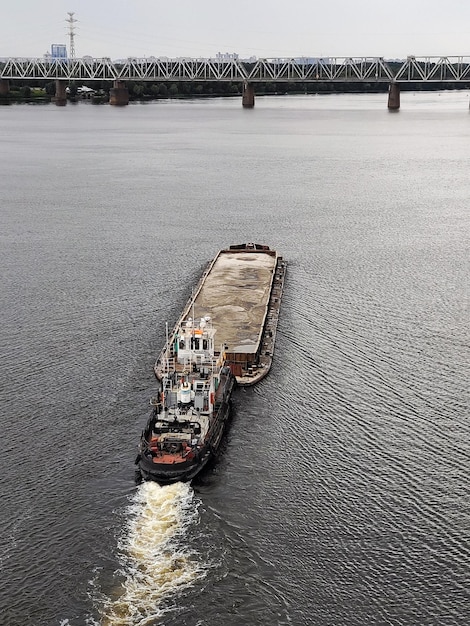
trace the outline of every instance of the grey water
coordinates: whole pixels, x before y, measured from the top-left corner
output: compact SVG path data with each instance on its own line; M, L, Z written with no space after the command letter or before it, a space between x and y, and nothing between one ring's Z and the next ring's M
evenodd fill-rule
M470 623L470 493L469 356L470 110L466 92L404 93L399 113L388 112L384 94L258 97L254 110L243 110L238 98L158 102L118 108L81 103L65 107L17 105L0 108L1 165L0 176L0 348L1 360L0 411L0 624L7 626L79 626L87 624L185 624L191 626L343 625L458 626ZM151 366L165 339L165 323L174 324L206 262L222 247L250 240L272 246L289 262L271 374L254 389L238 389L233 398L233 418L218 462L190 487L135 486L134 458L155 385Z

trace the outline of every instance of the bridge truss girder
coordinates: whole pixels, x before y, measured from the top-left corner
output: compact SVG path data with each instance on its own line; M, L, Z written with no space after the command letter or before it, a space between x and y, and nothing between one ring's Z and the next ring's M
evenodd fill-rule
M58 60L12 58L0 60L0 78L5 79L17 79L101 81L127 80L132 81L190 82L204 81L265 83L270 82L381 82L412 83L435 82L470 82L470 57L410 57L405 60L386 60L381 57L341 57L318 59L259 59L252 62L235 59L221 62L213 59L177 59L131 58L121 62L114 62L109 59L80 59Z

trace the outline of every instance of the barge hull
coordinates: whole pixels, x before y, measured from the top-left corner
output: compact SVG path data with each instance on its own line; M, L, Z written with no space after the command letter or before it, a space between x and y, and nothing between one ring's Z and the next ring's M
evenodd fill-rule
M272 363L278 319L286 269L285 261L274 251L265 246L253 244L245 244L221 250L205 270L192 297L188 301L181 318L196 318L208 316L217 332L217 352L221 354L237 379L238 384L246 386L255 384L268 373ZM175 357L175 330L167 343L155 365L155 374L161 378L161 364Z

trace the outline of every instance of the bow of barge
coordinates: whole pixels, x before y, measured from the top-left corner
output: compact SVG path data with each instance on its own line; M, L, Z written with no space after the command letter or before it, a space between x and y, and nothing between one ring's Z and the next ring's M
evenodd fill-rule
M272 362L286 270L286 263L283 258L267 246L258 244L240 244L220 251L208 265L186 306L180 319L192 317L209 316L213 325L217 330L216 354L221 354L235 376L239 385L246 386L255 384L269 373ZM176 326L172 332L168 341L155 364L155 374L160 380L162 364L168 356L173 359L178 350L175 340Z

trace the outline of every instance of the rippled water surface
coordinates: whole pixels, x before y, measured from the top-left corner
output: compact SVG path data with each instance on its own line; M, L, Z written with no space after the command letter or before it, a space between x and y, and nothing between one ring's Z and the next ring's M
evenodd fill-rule
M469 263L470 121L468 93L403 94L400 113L388 113L385 95L257 98L255 110L243 110L238 99L152 103L119 109L107 106L13 106L1 108L0 349L2 356L1 408L0 623L10 626L259 625L343 625L458 626L470 623ZM275 247L289 262L273 370L257 388L235 392L233 418L219 461L192 486L135 485L133 460L154 387L152 363L165 337L165 323L176 319L205 263L223 246L254 240Z

